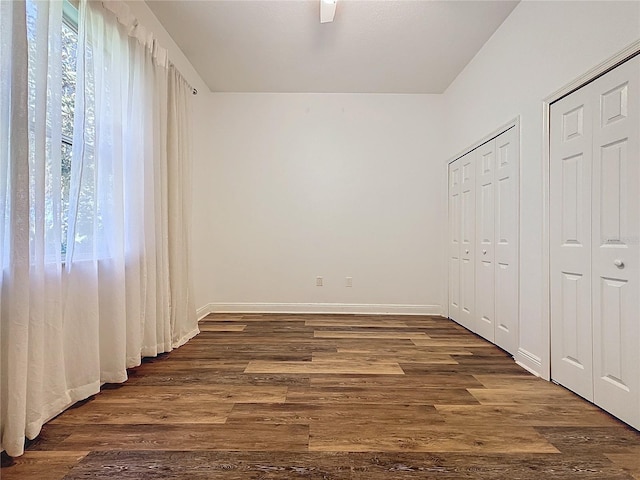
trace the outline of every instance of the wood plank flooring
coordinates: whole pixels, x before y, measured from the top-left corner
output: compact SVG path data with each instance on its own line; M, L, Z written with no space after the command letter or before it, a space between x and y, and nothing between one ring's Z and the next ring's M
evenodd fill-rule
M120 385L105 385L99 395L80 403L49 422L24 455L0 471L1 480L158 479L202 480L217 479L536 479L640 479L640 433L563 388L530 375L501 350L444 318L428 317L312 315L219 315L208 316L201 324L202 333L183 347L131 369L129 381Z

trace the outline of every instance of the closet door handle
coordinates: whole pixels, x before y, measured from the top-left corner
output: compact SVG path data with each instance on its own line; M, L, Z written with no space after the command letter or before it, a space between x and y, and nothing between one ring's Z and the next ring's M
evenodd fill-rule
M465 254L469 254L469 250L467 248L465 251Z
M487 250L483 250L482 253L484 255L488 254L487 253Z
M620 268L624 268L624 262L620 259L615 259L614 262L613 262L616 267Z

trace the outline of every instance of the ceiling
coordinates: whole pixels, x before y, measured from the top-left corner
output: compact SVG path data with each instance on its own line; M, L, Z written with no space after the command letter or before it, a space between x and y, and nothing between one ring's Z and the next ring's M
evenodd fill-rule
M518 1L492 0L455 1L448 0L338 0L334 23L319 24L319 0L146 0L148 5L187 57L211 90L215 92L412 93L442 93L480 49L516 6Z

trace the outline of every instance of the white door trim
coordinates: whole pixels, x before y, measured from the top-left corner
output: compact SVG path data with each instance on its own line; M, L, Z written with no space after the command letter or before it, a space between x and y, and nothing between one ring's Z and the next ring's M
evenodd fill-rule
M551 341L550 328L551 324L550 303L550 201L549 197L550 183L550 105L609 71L629 59L640 54L640 39L631 44L550 95L544 99L542 104L543 122L543 145L542 151L543 159L542 163L543 173L543 221L542 244L542 276L543 280L542 291L542 335L543 343L546 339L546 346L538 374L546 380L550 380L551 374Z
M474 150L480 146L497 137L511 128L515 126L519 136L520 130L520 114L518 116L502 125L497 128L490 133L486 135L480 140L474 143L470 146L464 149L455 155L451 157L446 161L446 165L448 165L459 158Z

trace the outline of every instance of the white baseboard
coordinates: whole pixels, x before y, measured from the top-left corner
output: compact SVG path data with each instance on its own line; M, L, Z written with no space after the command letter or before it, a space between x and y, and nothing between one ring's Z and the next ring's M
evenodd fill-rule
M539 377L541 376L542 367L542 363L539 357L524 349L519 348L517 353L515 357L516 363L531 373Z
M442 305L413 305L391 304L350 304L328 303L210 303L197 310L198 318L201 319L211 313L270 313L293 314L362 314L383 315L387 314L400 315L425 315L442 316Z
M198 321L205 317L214 311L212 306L214 304L210 303L201 307L196 310L196 314L198 319Z

